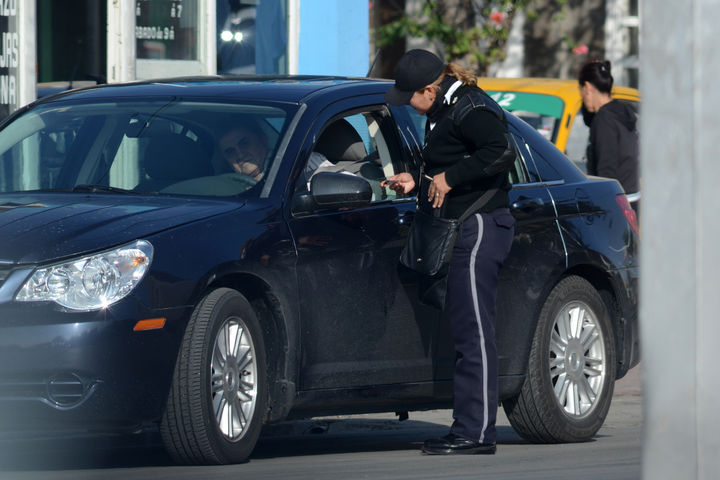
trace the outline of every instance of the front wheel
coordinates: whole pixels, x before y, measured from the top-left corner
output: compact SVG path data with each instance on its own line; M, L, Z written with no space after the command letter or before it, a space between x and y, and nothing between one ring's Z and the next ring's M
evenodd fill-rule
M548 296L541 311L529 358L528 371L520 395L503 402L503 407L511 424L520 435L528 440L539 443L578 442L590 439L601 427L609 410L615 381L615 359L614 334L607 309L601 297L592 285L581 277L569 276L557 284Z
M238 292L224 287L211 292L201 300L195 309L187 326L177 361L172 384L160 429L163 441L171 457L178 463L207 464L239 463L246 460L256 444L263 422L267 401L265 348L259 322L249 302Z

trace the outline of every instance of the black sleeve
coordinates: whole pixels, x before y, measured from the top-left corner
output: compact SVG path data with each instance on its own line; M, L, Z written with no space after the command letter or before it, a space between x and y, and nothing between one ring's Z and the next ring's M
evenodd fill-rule
M495 161L501 157L507 146L505 134L507 130L504 124L493 112L477 107L464 117L457 129L468 149L468 155L461 159L445 172L448 185L453 188L464 183L471 183L479 179L497 174L491 167Z
M618 126L609 115L596 115L593 121L592 127L595 131L593 142L595 170L595 175L610 178L618 178L618 164L620 157L618 131Z

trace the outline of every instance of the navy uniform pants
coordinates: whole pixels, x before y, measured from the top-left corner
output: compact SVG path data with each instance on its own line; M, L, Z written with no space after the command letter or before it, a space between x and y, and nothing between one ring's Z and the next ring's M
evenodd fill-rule
M489 213L475 214L461 224L453 251L448 274L448 287L445 307L446 317L450 320L456 355L456 363L454 373L454 421L450 433L481 443L493 443L497 440L495 424L498 405L498 362L495 335L495 308L499 270L510 249L514 233L514 220L508 209L504 208Z

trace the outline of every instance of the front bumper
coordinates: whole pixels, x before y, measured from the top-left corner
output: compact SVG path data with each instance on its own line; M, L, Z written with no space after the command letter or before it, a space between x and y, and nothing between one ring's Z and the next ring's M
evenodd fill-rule
M124 429L144 422L157 420L162 414L172 378L177 353L191 307L149 311L131 296L104 310L93 312L75 312L65 310L55 304L8 302L0 303L0 428L41 428ZM165 327L156 330L132 331L138 320L159 317L166 318Z

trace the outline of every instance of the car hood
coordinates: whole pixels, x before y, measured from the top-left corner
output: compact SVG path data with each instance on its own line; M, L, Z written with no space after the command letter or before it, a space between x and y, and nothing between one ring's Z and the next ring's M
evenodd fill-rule
M233 210L242 207L243 203L237 200L230 201L208 200L171 197L149 197L145 196L66 194L12 194L0 195L0 265L38 264L104 249L150 235L176 226Z

